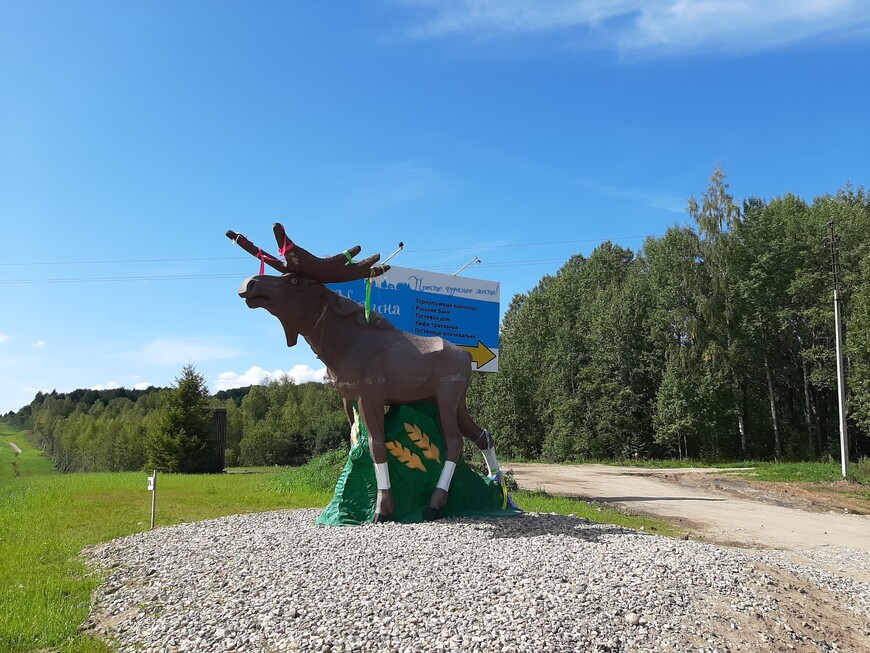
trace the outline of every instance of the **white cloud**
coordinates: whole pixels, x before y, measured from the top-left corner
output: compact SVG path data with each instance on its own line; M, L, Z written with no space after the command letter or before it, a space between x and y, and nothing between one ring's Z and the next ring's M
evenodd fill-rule
M94 390L111 390L126 387L113 380L103 384L97 384L90 389ZM144 390L154 385L153 383L147 382L141 382L134 385L132 389L139 390Z
M195 364L211 361L232 358L238 356L239 352L219 343L209 342L205 340L159 339L149 343L139 350L127 354L126 356L141 364L158 365L185 365L191 362Z
M149 381L142 381L142 376L138 374L133 374L129 377L131 381L136 382L133 386L133 390L145 390L155 385L155 384Z
M0 344L4 344L13 338L12 337L1 332L0 333Z
M35 348L40 348L44 347L46 343L42 340L39 340L32 343L32 347Z
M761 2L730 0L550 0L546 2L530 2L526 0L409 0L406 5L427 8L430 18L411 30L411 35L418 38L436 38L456 35L480 38L569 30L574 32L575 39L628 52L707 50L736 53L767 50L811 40L815 43L833 40L866 39L870 34L870 13L861 0L768 0Z
M226 390L233 388L264 384L288 376L298 384L314 381L323 382L325 378L326 368L315 369L305 364L295 365L288 373L280 369L271 372L254 365L241 375L235 372L225 372L218 374L214 387L215 391Z
M703 48L732 52L769 50L809 40L846 39L868 34L868 14L866 5L852 0L767 0L763 2L738 2L722 0L689 1L685 0L671 0L645 5L633 27L619 37L619 46L626 51L654 48L672 51Z

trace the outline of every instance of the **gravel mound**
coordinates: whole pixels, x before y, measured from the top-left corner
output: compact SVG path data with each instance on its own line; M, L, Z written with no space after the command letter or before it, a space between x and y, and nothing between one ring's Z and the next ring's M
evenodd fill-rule
M319 511L301 510L242 515L157 529L88 549L84 554L90 564L109 573L94 597L88 625L122 652L210 651L387 651L758 651L870 651L870 586L781 555L671 539L565 516L529 513L514 518L450 520L414 525L389 524L354 527L317 527L313 522Z

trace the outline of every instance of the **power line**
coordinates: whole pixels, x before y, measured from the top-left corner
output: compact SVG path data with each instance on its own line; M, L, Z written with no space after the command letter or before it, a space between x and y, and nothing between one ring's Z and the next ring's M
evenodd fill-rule
M637 239L644 239L649 236L623 236L619 237L574 240L556 241L533 243L528 243L497 245L481 245L465 247L438 248L436 249L407 249L406 251L410 253L421 252L421 253L436 252L461 251L497 249L509 248L530 247L558 245L573 244L590 243L594 242L599 243L610 241Z
M0 285L39 284L62 283L81 283L104 282L135 281L189 280L215 279L226 278L239 278L239 274L214 274L210 275L169 275L147 276L136 277L132 276L120 277L90 277L68 278L26 279L4 279L0 280Z
M40 261L0 262L0 267L5 267L83 265L156 263L191 262L242 260L250 260L248 256L227 256L223 257L194 257L166 258L128 259L104 260L56 261ZM622 236L617 237L543 242L494 245L481 245L441 248L405 249L405 253L425 253L463 251L485 251L499 249L594 243L636 239L644 239L649 236Z
M138 276L90 277L45 278L41 279L0 279L0 285L18 285L80 283L173 281L178 280L191 280L238 279L246 273L241 273L160 275ZM478 267L487 268L523 267L564 263L567 259L562 258L487 263L483 263ZM429 266L433 271L453 269L452 265Z
M32 261L22 262L0 262L0 266L50 266L73 265L146 263L187 262L213 261L226 260L249 260L251 257L237 256L231 257L210 257L194 258L186 257L182 258L142 259L102 260L68 261L48 261L36 262Z

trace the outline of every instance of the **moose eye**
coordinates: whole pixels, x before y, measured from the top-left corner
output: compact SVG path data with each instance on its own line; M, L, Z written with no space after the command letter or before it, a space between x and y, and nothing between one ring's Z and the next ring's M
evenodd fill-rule
M294 285L298 285L298 278L294 276L291 276L290 279L290 283Z

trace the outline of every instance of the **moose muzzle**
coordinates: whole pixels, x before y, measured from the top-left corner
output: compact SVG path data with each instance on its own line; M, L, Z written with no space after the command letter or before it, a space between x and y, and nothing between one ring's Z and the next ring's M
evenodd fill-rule
M286 311L280 309L280 303L271 295L269 282L279 277L266 277L253 276L242 283L238 290L239 296L244 299L248 308L264 308L277 317L283 326L288 348L296 345L299 334L295 322ZM267 283L262 283L265 277Z
M240 297L246 300L246 304L250 307L259 307L262 306L262 302L258 302L255 306L252 302L252 300L261 299L266 299L265 295L258 295L257 291L258 283L257 278L252 276L243 282L238 289L238 293Z

